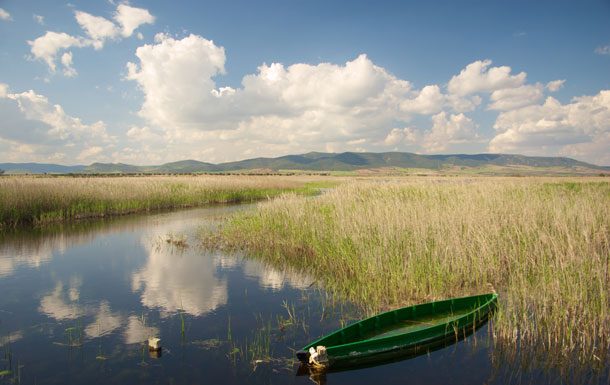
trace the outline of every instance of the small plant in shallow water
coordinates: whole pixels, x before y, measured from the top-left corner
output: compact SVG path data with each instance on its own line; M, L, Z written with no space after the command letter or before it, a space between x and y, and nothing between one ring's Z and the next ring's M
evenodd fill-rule
M230 316L227 328L227 341L207 340L195 343L204 349L220 347L226 344L226 356L233 366L238 367L238 363L244 364L254 372L259 368L263 367L274 372L280 369L292 371L294 362L293 356L285 357L275 357L273 353L273 339L277 337L278 330L273 328L272 318L265 321L261 314L256 317L257 328L253 331L251 335L240 341L234 338L232 334Z
M175 247L183 249L188 248L187 236L183 234L179 235L170 232L166 235L165 240L166 243L171 245Z
M231 317L229 314L227 324L227 356L233 365L234 367L237 363L238 355L242 353L241 349L237 345L236 341L234 341L232 332L231 321Z
M180 331L181 343L184 344L186 340L186 333L185 318L184 313L185 315L185 310L182 308L178 310L180 318Z
M288 304L288 303L285 299L282 304L282 306L286 311L288 315L288 320L291 324L295 324L297 323L295 307Z
M82 346L83 342L83 330L80 323L80 320L77 320L75 325L69 327L65 329L65 332L67 340L67 346L72 347L78 347Z
M11 349L11 345L10 336L6 336L6 342L2 341L3 353L3 359L6 363L6 368L0 370L0 378L9 376L13 373L12 368L12 361L13 357Z
M249 344L246 340L247 349L246 350L247 354L246 359L253 364L268 362L271 358L271 323L267 322L266 324L262 322L262 316L256 321L262 325L256 329L252 340Z
M277 321L278 328L280 332L284 332L289 329L294 328L300 328L304 334L308 334L308 326L306 322L304 317L300 318L297 314L297 312L294 304L290 304L285 299L282 303L282 307L286 310L287 316L286 318L280 315L276 317Z
M96 356L96 360L103 361L107 360L107 357L103 354L101 341L102 331L101 327L101 323L98 321L97 325L98 331L98 337L99 341L98 346L98 352Z
M11 335L8 335L4 338L0 338L0 344L3 348L3 357L0 362L4 361L6 363L3 369L0 365L0 380L7 379L11 382L17 384L21 383L22 370L23 366L18 359L15 366L13 363L14 357L11 347Z

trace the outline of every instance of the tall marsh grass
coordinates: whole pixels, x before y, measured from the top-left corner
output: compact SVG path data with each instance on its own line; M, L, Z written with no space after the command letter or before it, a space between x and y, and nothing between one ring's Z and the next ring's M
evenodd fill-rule
M233 203L260 200L287 192L312 193L313 189L311 184L312 180L303 177L253 176L159 176L137 177L93 177L85 178L63 177L39 177L20 176L0 178L0 229L26 225L37 225L74 219L124 214L162 209L196 206L211 203Z
M326 289L358 303L369 312L435 299L486 292L494 288L500 294L500 305L493 331L498 345L533 349L560 363L607 366L610 358L610 184L602 179L568 181L559 179L525 178L414 178L384 182L363 181L344 184L314 199L306 199L293 195L284 195L272 201L259 204L258 210L239 214L226 223L216 241L231 248L242 248L271 263L300 269L319 279Z

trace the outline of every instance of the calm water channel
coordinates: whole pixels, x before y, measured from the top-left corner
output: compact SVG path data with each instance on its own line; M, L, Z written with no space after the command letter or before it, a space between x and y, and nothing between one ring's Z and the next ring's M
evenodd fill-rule
M496 361L488 336L488 327L484 327L467 339L451 346L415 358L373 367L327 374L320 377L298 376L292 353L311 339L333 330L357 316L357 311L348 304L334 303L306 277L275 270L239 256L201 250L196 237L202 227L216 226L221 217L235 210L250 209L246 206L224 206L91 222L60 228L29 231L5 235L0 240L0 383L45 384L199 384L305 384L313 382L335 384L457 384L562 382L559 378L539 370L527 371ZM160 356L149 353L144 343L151 334L162 338L163 350ZM167 238L186 239L187 247L167 242Z

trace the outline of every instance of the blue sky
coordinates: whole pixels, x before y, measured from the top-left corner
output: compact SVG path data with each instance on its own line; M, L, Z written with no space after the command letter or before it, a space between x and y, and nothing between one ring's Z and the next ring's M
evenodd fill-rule
M214 162L315 151L408 151L422 153L466 153L499 152L571 157L599 164L610 163L610 1L421 1L268 1L178 2L156 1L32 1L0 0L0 124L0 162L34 161L84 165L95 161L155 164L188 158Z

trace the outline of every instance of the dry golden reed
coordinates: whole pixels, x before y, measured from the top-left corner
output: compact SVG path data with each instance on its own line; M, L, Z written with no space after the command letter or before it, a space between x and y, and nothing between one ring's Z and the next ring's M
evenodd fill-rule
M135 177L57 177L5 176L0 178L0 229L24 225L35 225L81 218L98 217L181 207L191 207L211 203L224 203L260 200L290 191L304 193L313 191L309 183L316 179L303 177L253 176L157 176Z
M494 323L494 331L497 341L554 353L555 358L585 363L598 362L607 365L610 340L610 184L603 179L487 178L406 178L397 180L359 181L344 184L314 199L285 195L272 201L259 204L258 210L242 214L230 220L221 231L220 241L230 247L244 248L266 261L307 271L330 290L360 304L369 312L429 300L497 290L500 296L500 308Z

